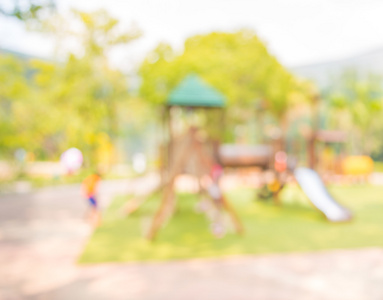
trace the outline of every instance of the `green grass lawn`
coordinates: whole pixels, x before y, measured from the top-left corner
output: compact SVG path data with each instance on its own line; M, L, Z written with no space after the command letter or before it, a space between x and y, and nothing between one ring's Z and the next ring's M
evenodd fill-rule
M374 161L374 172L383 172L383 162L378 161Z
M216 257L234 255L313 251L326 249L383 246L383 187L365 186L335 187L330 189L335 198L354 212L354 220L348 223L336 224L328 222L321 213L311 206L299 189L293 186L287 188L282 194L283 206L277 207L270 203L255 201L256 192L247 188L230 192L226 196L234 205L242 220L246 231L244 236L238 236L232 232L219 239L211 234L208 220L204 214L196 213L194 209L198 199L196 195L182 194L178 195L178 209L175 215L163 228L153 243L143 238L143 232L148 226L154 211L158 204L158 197L154 197L135 214L128 217L122 216L121 207L130 197L117 197L104 215L103 224L94 233L79 260L80 263L89 263L166 260L202 257Z

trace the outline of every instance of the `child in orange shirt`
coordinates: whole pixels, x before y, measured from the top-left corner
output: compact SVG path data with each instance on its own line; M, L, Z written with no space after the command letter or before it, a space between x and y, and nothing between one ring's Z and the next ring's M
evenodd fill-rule
M82 184L82 188L84 196L88 199L90 206L90 218L92 225L96 227L100 224L101 220L101 216L98 207L97 199L96 198L96 194L98 185L101 179L100 175L96 173L90 175L86 178L85 179Z

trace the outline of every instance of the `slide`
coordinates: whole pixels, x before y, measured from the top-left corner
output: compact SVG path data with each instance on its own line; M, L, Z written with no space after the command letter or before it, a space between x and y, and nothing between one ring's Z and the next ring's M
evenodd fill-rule
M329 221L336 222L349 221L352 217L351 213L345 208L336 202L328 192L323 182L317 172L311 169L307 168L297 168L294 173L296 179L298 183L311 202L321 211L323 212Z

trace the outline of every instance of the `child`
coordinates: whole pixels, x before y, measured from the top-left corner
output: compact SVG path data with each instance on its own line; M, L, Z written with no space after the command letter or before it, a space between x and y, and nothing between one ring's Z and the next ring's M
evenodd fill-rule
M101 179L100 175L96 173L94 173L85 178L85 179L82 184L83 193L86 198L88 199L90 206L90 220L93 226L95 227L99 226L101 221L101 217L100 213L98 209L98 205L97 201L96 196L97 189L99 182Z
M224 236L226 232L223 217L223 209L227 212L232 220L236 230L239 234L243 232L243 227L236 213L224 196L219 185L220 178L223 174L223 170L221 166L215 163L211 170L211 176L210 181L207 188L208 193L215 203L217 214L215 217L214 223L212 225L212 230L214 235L219 238Z
M223 196L220 189L219 184L219 180L223 172L222 168L219 164L214 164L211 170L210 177L207 183L207 191L210 196L213 200L215 207L215 213L212 217L213 221L211 229L214 235L219 238L223 237L226 233L226 229L224 225L222 213L223 203Z

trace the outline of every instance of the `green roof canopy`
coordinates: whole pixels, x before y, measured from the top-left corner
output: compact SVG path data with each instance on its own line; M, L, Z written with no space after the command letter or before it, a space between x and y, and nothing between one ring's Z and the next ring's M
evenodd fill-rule
M201 78L196 75L188 75L171 93L168 99L167 105L172 106L178 106L201 107L223 107L225 104L225 97L219 92L204 82Z

